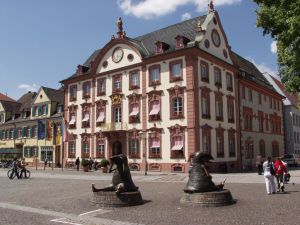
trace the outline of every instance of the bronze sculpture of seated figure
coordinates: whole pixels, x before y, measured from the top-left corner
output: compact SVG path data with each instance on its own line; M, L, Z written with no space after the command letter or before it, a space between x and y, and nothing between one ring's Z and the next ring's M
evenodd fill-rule
M213 158L210 154L201 152L196 152L192 162L192 167L189 175L189 179L185 189L184 188L184 192L188 193L192 193L207 192L221 190L223 189L224 183L218 184L220 185L215 185L213 181L212 180L212 176L210 175L209 174L205 164L211 160L213 160Z
M138 188L133 182L128 164L128 160L126 155L122 154L121 154L110 157L110 162L111 160L109 171L110 172L114 171L113 177L112 178L112 182L109 186L102 189L96 189L93 183L92 188L93 192L106 191L115 191L116 193L127 192L133 192L138 190Z

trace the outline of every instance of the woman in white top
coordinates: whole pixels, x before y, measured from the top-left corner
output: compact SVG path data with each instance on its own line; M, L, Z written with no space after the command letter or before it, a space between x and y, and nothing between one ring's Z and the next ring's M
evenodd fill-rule
M271 194L275 194L275 186L274 177L273 170L275 174L275 172L274 165L272 161L271 162L271 157L269 157L266 159L268 160L263 163L263 165L264 177L266 185L267 194L269 195Z

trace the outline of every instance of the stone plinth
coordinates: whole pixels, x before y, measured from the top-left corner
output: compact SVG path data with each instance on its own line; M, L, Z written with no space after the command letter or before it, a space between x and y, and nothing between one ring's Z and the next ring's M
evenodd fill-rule
M194 193L184 193L180 201L182 203L197 205L208 207L214 207L230 205L235 203L229 190L224 189L224 190L210 192Z
M92 192L92 197L91 202L102 206L111 207L121 207L134 205L138 205L143 203L142 197L140 192L139 191L133 192L127 192L117 193L114 191L99 191L97 192Z

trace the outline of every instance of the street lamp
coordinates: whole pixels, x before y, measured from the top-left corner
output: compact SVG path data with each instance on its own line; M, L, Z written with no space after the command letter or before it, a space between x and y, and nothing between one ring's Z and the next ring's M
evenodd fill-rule
M148 169L147 156L146 141L146 137L147 133L146 131L139 131L139 133L138 133L141 140L143 140L143 154L145 165L145 177L147 174Z

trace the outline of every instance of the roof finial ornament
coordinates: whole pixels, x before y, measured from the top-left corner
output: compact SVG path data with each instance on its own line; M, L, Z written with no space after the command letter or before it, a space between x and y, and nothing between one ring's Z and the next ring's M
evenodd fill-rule
M202 30L201 21L199 18L196 23L196 30L197 32L201 32Z
M120 16L117 22L118 32L117 31L118 37L119 38L124 38L126 34L125 33L124 31L123 33L123 24L122 19Z
M209 10L209 12L214 12L215 11L214 7L213 0L210 0L210 3L208 4Z

